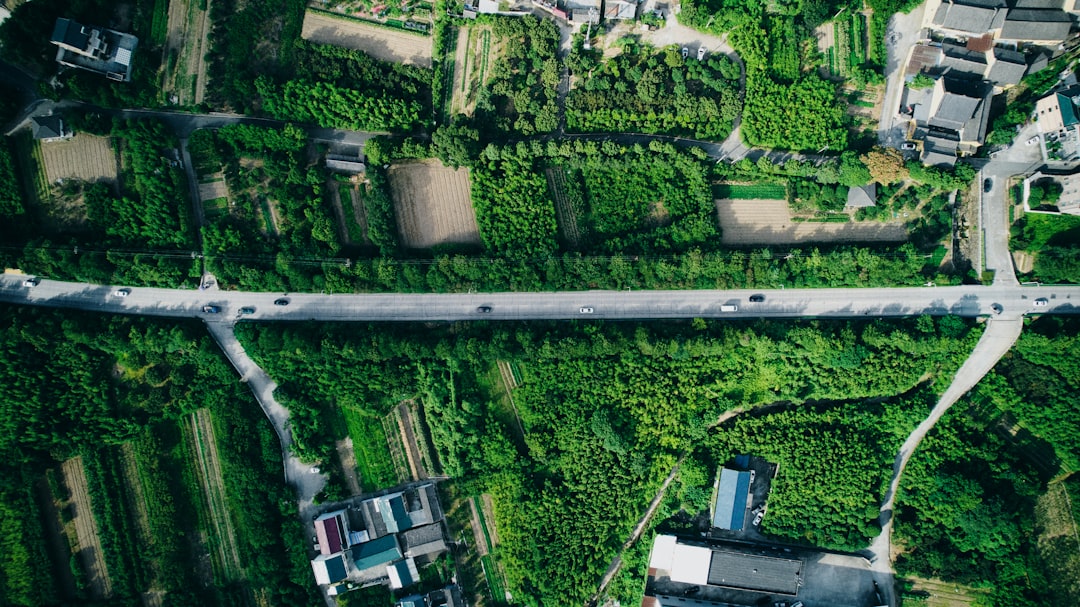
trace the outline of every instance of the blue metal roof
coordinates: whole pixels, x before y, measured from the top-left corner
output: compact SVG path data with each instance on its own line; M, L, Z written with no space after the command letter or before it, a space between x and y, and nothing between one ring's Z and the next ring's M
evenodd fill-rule
M745 522L746 503L749 492L750 480L750 473L737 471L725 468L721 470L718 486L717 496L713 520L713 526L723 529L736 530L741 530Z

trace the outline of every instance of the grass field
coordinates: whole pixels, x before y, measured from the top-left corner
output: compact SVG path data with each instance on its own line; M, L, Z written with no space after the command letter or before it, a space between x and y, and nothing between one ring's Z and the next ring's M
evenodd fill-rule
M208 217L216 217L224 215L228 213L228 200L225 196L203 201L204 214Z
M352 438L361 485L364 491L370 491L395 485L399 480L391 455L383 426L378 419L363 415L350 407L343 407L342 411L350 437Z
M1048 245L1053 246L1066 245L1080 241L1080 217L1067 215L1048 215L1033 213L1024 214L1027 226L1026 230L1032 235L1029 249L1034 250L1040 249Z
M718 199L723 198L737 200L753 200L768 199L785 200L787 195L786 187L782 184L764 183L757 183L753 184L718 184L713 187L713 196Z

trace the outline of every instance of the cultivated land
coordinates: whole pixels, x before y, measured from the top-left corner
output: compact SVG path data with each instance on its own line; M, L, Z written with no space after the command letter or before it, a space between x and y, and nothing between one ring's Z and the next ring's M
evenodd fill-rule
M42 143L40 147L48 181L54 185L58 179L76 179L88 182L104 181L114 183L117 179L117 155L109 138L90 135L83 133L61 142Z
M302 32L302 37L315 43L334 45L362 51L380 60L431 67L432 63L432 37L396 30L344 17L337 17L311 11L305 14Z
M208 409L199 409L186 419L184 427L186 437L191 443L197 461L195 468L208 509L212 531L215 541L208 542L216 551L215 559L224 578L221 582L235 581L243 578L240 558L227 504L223 477L214 434L211 416Z
M1056 595L1068 602L1073 602L1080 598L1080 531L1072 515L1073 503L1069 496L1064 483L1058 482L1049 484L1046 493L1038 499L1035 510L1036 528L1040 530L1037 540L1039 552L1057 588Z
M491 52L496 43L493 39L490 26L476 26L474 27L462 27L458 30L455 54L451 104L451 114L462 113L471 116L475 107L478 91L486 79L490 65L497 53Z
M391 166L389 170L390 185L400 232L405 246L412 248L429 248L443 244L477 244L481 242L475 211L471 203L469 174L466 168L453 169L446 167L437 159Z
M71 493L71 524L75 526L76 544L72 549L73 554L77 555L84 571L92 596L99 598L107 598L112 592L96 523L92 511L88 485L81 457L76 457L64 462L61 467L65 484Z
M720 224L723 232L722 241L724 245L793 244L807 242L897 242L907 240L906 227L901 223L857 222L839 223L829 223L806 221L802 222L794 221L786 200L741 200L721 199L716 201Z
M169 0L168 31L163 53L163 64L167 69L162 84L162 91L166 101L186 106L202 103L205 92L206 78L206 66L205 57L209 49L208 37L210 26L209 9L211 0Z
M556 211L558 227L562 238L570 247L575 248L579 245L581 237L577 221L577 215L566 197L565 170L561 167L546 168L545 174L550 192L551 191L556 204Z

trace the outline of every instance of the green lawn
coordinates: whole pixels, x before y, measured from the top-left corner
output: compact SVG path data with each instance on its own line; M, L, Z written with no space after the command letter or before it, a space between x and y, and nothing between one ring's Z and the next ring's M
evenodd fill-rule
M362 489L366 492L395 485L399 480L394 468L385 433L379 420L362 414L348 407L343 407L342 411L348 430L349 436L352 438L358 471L361 476Z
M1080 217L1067 215L1048 215L1033 213L1023 215L1026 222L1025 235L1030 236L1030 243L1029 250L1038 250L1048 245L1055 246L1066 246L1080 239Z
M715 199L751 199L782 200L786 199L786 188L783 184L765 183L757 183L748 185L726 184L718 184L713 187L713 194Z

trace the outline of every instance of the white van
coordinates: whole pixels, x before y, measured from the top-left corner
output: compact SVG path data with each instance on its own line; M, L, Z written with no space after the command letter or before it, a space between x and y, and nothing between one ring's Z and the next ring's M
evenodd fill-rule
M738 310L738 306L733 304L723 304L720 308L721 312L735 312Z

